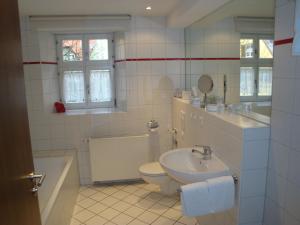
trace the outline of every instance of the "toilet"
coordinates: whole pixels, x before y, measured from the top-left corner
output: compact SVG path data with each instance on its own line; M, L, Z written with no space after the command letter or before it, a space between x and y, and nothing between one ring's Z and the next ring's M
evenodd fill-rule
M150 162L152 163L147 163L140 166L139 168L139 172L143 180L151 184L155 184L160 186L160 192L165 195L174 195L179 187L179 184L174 180L170 177L169 177L165 171L161 166L159 162Z

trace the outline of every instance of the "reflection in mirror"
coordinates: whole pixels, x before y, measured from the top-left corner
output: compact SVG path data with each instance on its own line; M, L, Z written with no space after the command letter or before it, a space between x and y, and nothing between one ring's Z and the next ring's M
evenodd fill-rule
M230 106L229 109L248 116L251 115L261 114L260 118L271 117L272 80L273 60L274 8L274 0L254 0L250 1L242 0L233 0L205 18L196 22L185 29L186 45L186 90L195 90L198 86L198 80L204 73L212 79L214 87L208 95L208 99L215 100L214 104L221 99L225 105ZM201 99L203 99L205 93L201 93Z
M202 75L198 80L198 88L203 95L204 93L204 99L203 104L205 108L207 104L207 94L211 92L213 89L213 82L212 78L208 75Z

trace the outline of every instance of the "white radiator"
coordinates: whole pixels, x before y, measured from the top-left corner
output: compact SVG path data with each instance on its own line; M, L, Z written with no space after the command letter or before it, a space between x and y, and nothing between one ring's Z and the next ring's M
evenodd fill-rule
M110 181L131 180L140 178L138 170L139 166L146 162L149 162L151 156L149 140L149 136L147 133L146 135L138 136L115 137L111 138L92 138L89 140L89 144L91 167L91 176L93 182L106 182Z

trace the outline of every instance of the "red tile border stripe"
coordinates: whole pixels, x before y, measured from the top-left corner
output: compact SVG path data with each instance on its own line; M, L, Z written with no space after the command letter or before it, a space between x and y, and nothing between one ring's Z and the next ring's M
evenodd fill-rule
M276 46L288 44L293 43L293 38L286 38L288 39L283 39L274 41L274 46Z
M196 61L194 60L198 61L221 60L240 60L240 58L236 58L232 57L233 58L228 58L222 57L224 58L131 58L127 59L115 60L115 63L124 62L141 61Z
M59 64L56 62L42 61L31 61L29 62L23 62L23 65L27 65L42 64L55 65Z

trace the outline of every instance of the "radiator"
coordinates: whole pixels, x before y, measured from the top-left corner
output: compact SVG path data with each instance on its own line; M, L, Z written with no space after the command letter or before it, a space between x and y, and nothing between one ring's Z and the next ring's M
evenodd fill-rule
M150 161L151 156L149 140L149 136L147 133L146 135L136 136L117 137L107 138L92 138L89 140L89 144L91 167L91 176L93 182L106 182L115 181L130 180L139 179L140 177L138 170L139 166L145 163Z

